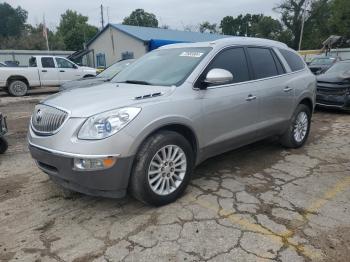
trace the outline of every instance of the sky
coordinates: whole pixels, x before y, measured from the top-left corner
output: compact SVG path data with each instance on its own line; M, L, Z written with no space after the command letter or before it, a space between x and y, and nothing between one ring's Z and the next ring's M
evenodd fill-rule
M28 11L28 22L33 25L41 23L45 14L46 25L52 30L59 24L60 15L68 9L74 10L84 15L89 17L89 23L96 26L101 27L101 20L100 5L104 5L104 13L105 23L108 23L108 15L110 23L121 23L124 17L128 16L132 11L138 8L142 8L148 12L154 13L159 21L159 25L168 25L172 28L181 30L188 25L195 26L204 21L208 21L212 23L220 23L221 19L227 15L236 16L242 13L261 13L265 15L269 15L275 18L279 15L271 9L282 0L99 0L7 0L5 1L14 7L20 6Z

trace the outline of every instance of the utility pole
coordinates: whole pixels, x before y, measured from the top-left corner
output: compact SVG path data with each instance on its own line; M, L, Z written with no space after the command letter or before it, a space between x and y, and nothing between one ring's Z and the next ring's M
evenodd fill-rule
M300 36L299 44L298 49L300 52L302 43L303 38L304 28L306 16L307 9L308 3L310 1L306 0L305 1L304 8L302 14L302 22Z
M103 7L102 3L100 7L101 9L101 24L102 26L101 31L104 27L104 16L103 11Z

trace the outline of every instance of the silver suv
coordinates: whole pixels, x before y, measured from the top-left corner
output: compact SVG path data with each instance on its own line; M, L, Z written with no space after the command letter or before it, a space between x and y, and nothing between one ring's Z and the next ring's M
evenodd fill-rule
M49 175L53 181L68 189L91 195L110 197L123 197L128 190L135 198L153 205L162 205L172 202L182 194L189 182L193 168L203 161L213 156L271 136L279 136L283 146L294 148L302 147L308 137L315 100L316 79L299 55L282 43L268 40L236 37L207 43L177 44L164 47L147 54L125 69L110 82L98 86L72 90L51 96L36 106L32 116L28 136L30 151L39 168Z

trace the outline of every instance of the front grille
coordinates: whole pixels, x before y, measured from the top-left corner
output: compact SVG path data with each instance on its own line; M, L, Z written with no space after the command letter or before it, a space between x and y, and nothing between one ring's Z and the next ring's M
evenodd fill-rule
M337 95L342 96L347 94L350 89L350 83L346 82L338 82L336 83L319 81L317 83L317 92L318 94L331 95Z
M40 135L51 135L58 131L60 127L61 127L68 116L68 113L62 110L49 106L41 104L40 104L35 107L35 108L31 121L32 127L35 132L36 133Z

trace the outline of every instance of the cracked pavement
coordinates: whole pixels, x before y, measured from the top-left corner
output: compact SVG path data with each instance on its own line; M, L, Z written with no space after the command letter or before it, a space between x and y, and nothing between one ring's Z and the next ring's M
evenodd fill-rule
M7 137L10 145L8 152L0 157L0 261L92 261L96 262L111 261L348 261L350 251L350 114L331 111L319 111L315 113L310 137L305 147L297 150L285 150L272 138L208 160L196 168L191 182L183 197L173 204L158 208L149 207L129 197L118 200L91 197L77 194L65 198L60 189L38 170L29 155L25 138L30 114L35 104L47 94L39 94L22 98L0 97L0 110L7 115L10 131Z

